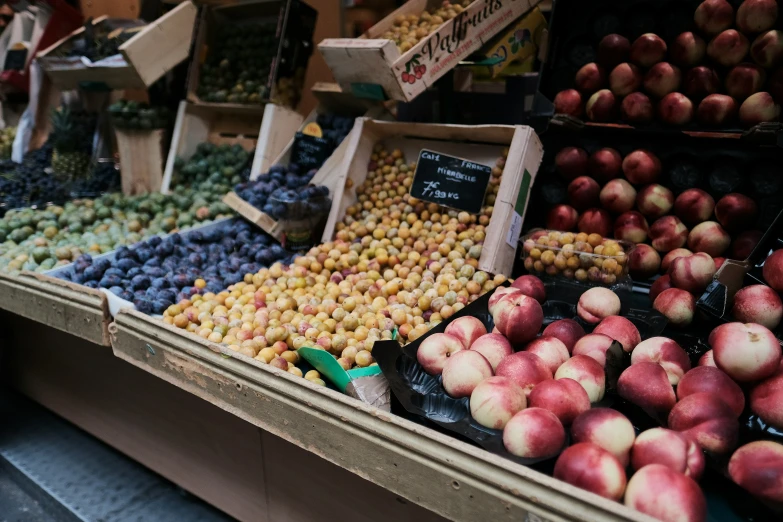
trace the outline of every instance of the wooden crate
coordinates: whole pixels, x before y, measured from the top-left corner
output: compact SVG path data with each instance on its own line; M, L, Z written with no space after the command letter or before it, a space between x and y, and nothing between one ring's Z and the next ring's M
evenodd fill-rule
M267 84L269 97L261 102L278 102L278 81L282 78L293 77L285 69L289 67L306 69L309 54L303 54L302 49L312 49L312 37L318 12L300 0L244 0L240 2L228 2L205 6L200 16L187 82L187 100L195 104L209 106L231 108L241 108L245 110L263 112L265 106L261 104L221 103L202 100L197 94L202 67L207 57L209 48L216 38L216 27L222 24L240 25L246 23L272 21L277 22L277 37L279 41Z
M186 160L194 154L198 145L205 142L217 144L239 144L248 151L254 151L257 145L263 114L255 111L247 111L244 107L236 108L196 105L182 100L179 105L160 192L169 193L176 159L181 158Z
M166 131L162 129L146 130L124 130L115 128L115 133L121 170L122 192L126 195L133 195L160 191L162 186L164 162L164 151L166 135Z
M472 126L403 123L376 121L360 117L349 135L344 141L347 145L343 162L323 166L313 179L313 183L328 186L334 202L321 240L325 242L332 239L337 223L343 219L347 208L357 201L355 190L346 188L347 179L351 179L354 188L362 184L367 177L367 168L374 145L382 141L392 148L400 148L408 161L415 161L421 149L425 148L492 166L506 146L509 151L490 223L487 229L479 265L479 269L495 274L510 276L531 189L543 157L543 146L532 128L525 126L500 126L494 125Z
M653 522L652 518L612 501L573 486L444 434L259 362L135 311L122 310L112 326L112 347L116 356L332 463L364 478L410 502L424 507L449 520L467 522L479 520L530 521ZM387 520L387 516L378 514L372 520Z
M252 169L250 179L255 180L260 175L268 171L271 166L277 164L288 165L295 138L296 132L301 131L308 123L315 122L320 113L334 113L350 117L364 116L386 117L386 112L382 105L358 99L342 92L339 86L333 83L320 83L313 86L313 91L320 104L303 120L297 113L275 105L267 105ZM283 231L278 221L245 201L232 191L223 198L223 202L246 219L259 227L279 241L283 240ZM333 168L342 161L347 149L346 138L324 164L329 172L337 171ZM291 126L296 120L300 123L292 130ZM272 133L272 128L282 130ZM288 138L288 142L283 142L282 138Z
M378 99L387 98L406 101L410 101L423 92L438 79L523 14L533 8L541 0L495 0L491 2L476 0L455 18L443 24L437 31L421 41L402 55L394 41L381 38L398 16L420 14L426 9L441 4L440 0L410 0L371 28L362 37L354 39L324 39L318 47L338 83L346 90L360 96ZM426 67L420 78L416 77L413 68L422 65Z
M106 295L98 290L89 288L39 273L31 272L23 272L18 275L0 274L0 308L102 346L110 346L108 326L111 321Z
M83 82L101 82L114 89L139 88L143 89L155 82L175 66L186 59L189 53L197 10L191 1L187 1L179 5L166 14L146 26L119 48L121 54L93 63L86 63L79 57L60 57L54 56L57 50L85 31L83 26L38 54L38 61L55 86L62 90L76 89ZM103 16L93 20L93 25L121 21Z

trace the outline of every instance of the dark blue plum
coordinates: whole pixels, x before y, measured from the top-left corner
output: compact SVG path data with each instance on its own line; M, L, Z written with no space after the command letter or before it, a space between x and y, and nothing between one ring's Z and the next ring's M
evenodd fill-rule
M141 312L148 314L153 313L153 306L151 302L147 299L137 299L133 301L133 303L136 309Z
M132 259L126 258L122 258L114 265L118 268L126 272L132 268L139 266L138 262Z
M155 299L152 303L152 313L160 315L170 306L173 304L171 301L159 299Z
M149 239L148 239L146 243L151 247L153 248L157 246L162 243L162 238L158 236L154 236Z
M136 266L128 270L126 276L128 278L133 278L144 273L141 267Z
M102 275L101 271L97 267L93 266L88 266L83 273L85 282L91 282L95 281L97 286L97 281Z
M114 276L123 277L125 276L125 272L119 269L114 267L111 267L104 271L104 276Z
M86 281L83 283L86 287L95 289L99 288L98 282L94 280L88 280L90 281Z
M127 301L133 301L134 297L133 293L127 290L125 290L119 294L119 297Z
M109 291L113 293L114 295L119 296L124 292L123 288L119 286L113 286L109 288Z
M136 290L143 289L147 289L151 285L151 281L149 277L145 275L141 274L132 278L131 285L132 289Z
M160 289L164 288L168 288L170 285L169 281L164 277L159 277L152 280L151 285L152 287Z

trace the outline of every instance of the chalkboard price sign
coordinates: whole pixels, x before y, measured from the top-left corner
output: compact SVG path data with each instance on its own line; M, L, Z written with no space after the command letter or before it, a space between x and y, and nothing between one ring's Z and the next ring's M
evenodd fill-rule
M481 209L492 171L491 167L441 153L424 149L420 152L410 193L415 198L473 214L478 214Z
M330 140L297 132L295 138L291 154L291 162L299 164L302 171L320 168L332 152L332 149Z

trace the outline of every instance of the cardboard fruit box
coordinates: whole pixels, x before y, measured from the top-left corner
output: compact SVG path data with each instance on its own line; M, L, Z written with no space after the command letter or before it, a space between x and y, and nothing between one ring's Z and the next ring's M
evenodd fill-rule
M395 42L383 38L383 34L392 27L398 17L416 15L441 4L441 0L410 0L382 20L358 39L326 39L317 45L338 83L346 90L357 96L379 99L387 98L406 101L410 101L423 92L462 60L480 48L498 33L536 5L541 0L476 0L454 18L444 23L433 33L419 41L416 45L405 53L401 53Z
M532 186L543 156L543 146L531 127L494 125L472 126L388 122L359 118L343 143L346 147L343 162L323 166L314 176L312 184L328 186L333 203L322 238L324 242L332 240L338 222L342 221L348 207L357 202L355 188L361 185L367 177L367 167L376 143L383 143L391 149L401 149L407 162L415 161L423 149L434 151L464 159L482 165L494 165L505 148L509 150L490 222L486 230L486 236L479 261L479 269L492 273L510 276Z
M93 28L111 31L122 28L136 31L134 35L119 47L119 54L94 62L82 56L67 56L73 42L85 32L85 28L81 27L38 54L38 61L55 86L63 90L75 89L83 82L100 82L113 89L139 88L143 89L155 82L175 66L187 58L189 53L197 8L188 0L153 22L146 25L140 21L113 19L103 16L92 20Z

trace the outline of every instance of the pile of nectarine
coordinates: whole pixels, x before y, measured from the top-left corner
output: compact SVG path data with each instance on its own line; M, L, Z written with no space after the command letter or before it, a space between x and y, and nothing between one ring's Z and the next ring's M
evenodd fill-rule
M576 72L573 88L558 92L554 99L555 113L564 114L597 122L611 122L619 118L630 123L645 124L657 119L667 125L682 126L696 120L707 126L732 125L738 120L744 126L779 120L783 94L783 51L783 32L774 28L778 17L777 0L745 0L737 10L726 0L704 0L694 11L695 31L683 32L667 42L661 36L651 33L642 34L632 42L621 34L608 34L597 44L596 61L585 65Z
M638 244L628 257L628 268L632 277L644 279L667 270L672 259L685 253L705 253L714 258L718 267L725 257L745 260L761 238L762 232L748 229L754 225L759 214L756 202L744 194L728 193L716 201L710 194L700 188L690 188L676 194L662 183L662 162L654 152L643 149L635 150L623 157L616 149L599 147L590 154L580 147L569 146L559 150L554 159L556 171L569 182L567 191L568 203L551 207L546 218L546 228L566 232L575 231L586 234L613 235L614 239Z
M487 428L501 430L504 447L513 456L531 459L555 458L554 477L662 520L705 521L706 501L698 483L705 471L706 459L713 455L724 456L730 478L757 497L772 502L783 502L783 490L773 477L783 477L783 445L766 441L753 442L739 448L739 420L748 408L766 423L783 430L783 368L781 348L773 334L760 324L727 323L714 329L708 340L711 348L694 368L686 351L673 339L661 337L642 338L635 324L620 315L620 301L612 291L598 286L581 294L574 319L558 319L542 330L547 290L535 276L522 276L509 287L496 288L487 303L495 327L489 333L484 323L470 314L451 320L443 332L431 334L420 341L416 358L427 373L440 376L445 393L456 398L468 397L472 420ZM706 285L706 263L715 264L706 253L671 260L671 275L687 294ZM660 423L661 427L639 431L622 412L603 406L606 393L618 395ZM621 372L615 390L607 390L606 366L608 356L618 357L617 352L629 354L630 365Z

